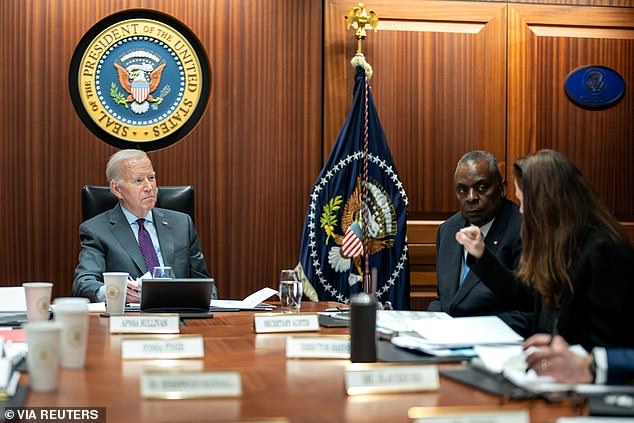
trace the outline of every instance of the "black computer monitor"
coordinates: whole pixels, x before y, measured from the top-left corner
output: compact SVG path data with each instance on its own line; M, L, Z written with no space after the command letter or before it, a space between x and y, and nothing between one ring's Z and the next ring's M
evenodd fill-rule
M211 295L215 282L213 278L201 278L197 279L144 279L142 285L140 307L141 312L197 313L209 313Z

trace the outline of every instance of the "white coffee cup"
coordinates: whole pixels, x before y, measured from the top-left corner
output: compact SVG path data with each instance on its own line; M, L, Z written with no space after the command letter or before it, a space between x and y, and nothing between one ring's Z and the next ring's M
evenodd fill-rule
M29 322L41 321L42 320L49 320L49 308L53 284L48 282L26 282L22 284L25 291L25 295L27 308L27 317Z
M23 325L26 335L28 352L27 355L27 364L29 375L29 381L32 391L45 392L55 391L58 387L59 371L59 363L60 341L62 326L59 322L49 321L37 321Z
M85 364L89 321L88 298L69 297L71 298L59 298L55 299L53 307L55 320L59 322L63 325L63 331L61 336L60 355L60 365L64 368L83 368Z
M126 272L105 272L103 275L105 289L106 303L106 309L109 314L124 314L127 286L129 274Z

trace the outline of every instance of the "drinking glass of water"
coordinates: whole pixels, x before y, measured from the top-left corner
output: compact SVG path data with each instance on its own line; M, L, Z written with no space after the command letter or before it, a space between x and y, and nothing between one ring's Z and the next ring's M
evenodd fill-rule
M297 274L294 270L287 270L281 270L279 285L279 296L281 304L281 311L287 313L300 312L301 300L303 293L303 286Z

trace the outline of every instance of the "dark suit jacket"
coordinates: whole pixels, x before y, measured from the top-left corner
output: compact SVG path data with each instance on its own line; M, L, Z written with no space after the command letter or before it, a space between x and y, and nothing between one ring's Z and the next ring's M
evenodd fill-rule
M117 271L128 272L135 279L145 274L147 270L135 236L119 204L112 209L96 216L82 223L79 229L80 233L81 247L72 290L74 296L88 297L92 302L97 301L96 294L103 283L102 273L108 271ZM152 212L156 228L164 264L173 268L176 278L210 277L199 243L196 230L189 215L168 209L154 208Z
M536 312L536 318L531 332L553 333L553 328L571 344L581 344L587 351L596 346L615 347L634 347L634 308L632 304L634 297L634 250L630 244L614 243L603 229L590 227L578 248L571 269L573 291L563 295L561 308L556 312L545 307L537 300L533 301ZM497 260L497 258L486 249L484 254L479 260L469 255L468 260L471 271L481 276L489 288L507 300L510 306L525 307L530 296L537 298L536 292L523 284Z
M607 348L607 362L608 360L607 384L634 384L634 349L630 348Z
M521 335L525 335L530 327L532 306L520 311L508 304L505 298L496 294L473 272L468 273L463 284L459 288L459 281L464 251L462 246L455 239L455 234L468 224L461 213L457 213L440 225L436 239L437 265L436 264L438 298L430 304L427 311L443 311L455 317L463 316L498 315ZM501 207L485 239L485 243L490 252L508 268L515 269L521 250L520 235L521 219L517 205L505 198Z

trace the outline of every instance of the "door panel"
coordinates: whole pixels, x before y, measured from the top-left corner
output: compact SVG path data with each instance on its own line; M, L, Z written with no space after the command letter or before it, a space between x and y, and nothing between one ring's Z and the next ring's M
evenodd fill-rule
M457 208L453 185L453 170L457 161L464 152L477 148L490 150L503 161L506 154L505 144L506 128L505 116L506 104L506 5L499 3L406 0L401 2L372 1L371 7L379 14L378 32L369 31L364 44L364 53L374 72L371 82L376 106L398 169L408 194L410 218L446 217ZM351 2L327 1L325 13L325 39L324 158L328 155L349 109L354 69L349 63L357 50L353 30L346 30L345 17L351 8Z
M570 157L590 180L611 211L624 222L634 222L634 195L626 189L628 182L634 179L634 97L631 92L634 85L634 8L583 7L536 5L509 5L509 39L508 158L509 164L522 155L543 148L554 148ZM583 65L602 65L616 70L625 80L626 92L621 102L605 110L590 110L579 107L569 100L564 90L565 77L573 70Z

